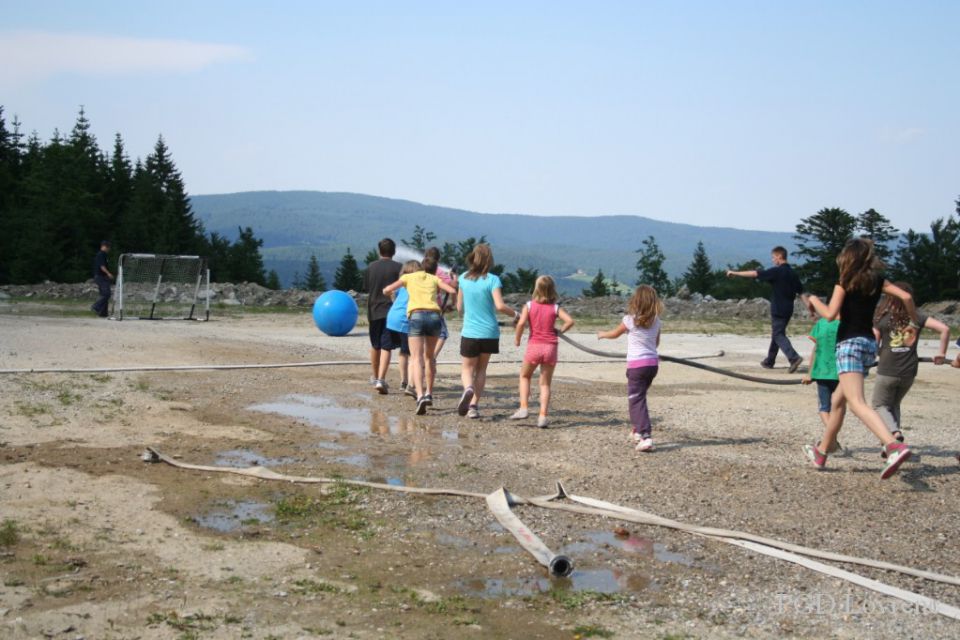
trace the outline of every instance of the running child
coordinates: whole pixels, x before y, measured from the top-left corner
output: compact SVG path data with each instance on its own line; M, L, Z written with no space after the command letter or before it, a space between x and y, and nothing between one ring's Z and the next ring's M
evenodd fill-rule
M409 383L409 378L408 374L410 353L408 336L409 332L409 324L407 316L407 310L409 295L406 288L401 288L396 291L393 303L387 315L387 327L393 334L394 343L399 345L399 352L398 361L401 377L401 392L416 399L417 395L413 385ZM420 261L410 260L403 264L400 275L417 272L421 269Z
M883 264L875 255L872 241L865 238L855 238L848 241L837 258L840 282L835 286L828 306L813 294L805 298L809 308L828 320L840 319L837 336L838 343L836 353L839 382L838 391L856 416L882 442L887 458L880 479L890 478L912 454L908 446L894 439L879 414L864 399L864 377L868 367L876 358L876 343L872 332L873 317L881 295L885 294L902 300L910 319L905 344L913 345L919 325L912 295L884 279L881 271ZM830 414L822 439L816 444L804 445L805 453L816 468L821 469L825 466L828 452L832 450L844 416L837 412Z
M383 294L388 295L401 287L406 288L409 298L407 306L410 354L412 361L410 368L417 396L416 415L425 415L427 407L432 405L433 359L425 355L433 352L440 333L440 310L436 300L438 288L453 294L457 290L442 282L436 275L437 263L433 258L425 257L421 264L423 270L402 275L400 279L383 289Z
M436 362L449 336L445 315L446 312L453 309L454 305L449 302L450 298L449 294L445 292L438 292L437 302L440 309L441 331L434 350L432 356L434 366L433 371L436 372ZM438 264L436 276L443 282L451 286L456 287L457 283L455 276L452 271L440 265L440 251L436 246L431 246L425 250L424 255L432 257ZM433 382L432 380L429 387L433 388Z
M503 302L501 279L490 271L494 264L492 250L488 244L482 243L476 245L466 258L467 272L459 276L459 287L457 291L457 308L463 315L460 351L462 358L461 378L464 389L458 405L458 414L473 419L479 419L479 402L485 387L487 367L491 356L499 352L500 331L496 316L498 312L512 317L515 324L521 315Z
M515 343L519 348L524 329L529 322L530 334L520 373L519 386L520 407L510 418L516 420L526 419L529 415L528 406L532 375L539 365L540 408L536 426L543 428L548 427L548 410L551 392L550 386L558 357L558 333L565 333L574 325L574 321L559 304L554 280L550 276L544 275L537 278L533 293L533 299L523 307L515 332ZM564 323L558 332L554 325L559 317Z
M901 402L912 386L918 371L917 340L908 345L908 337L918 337L923 327L940 333L940 351L933 359L934 364L943 365L950 340L949 329L945 324L916 310L916 322L921 329L911 327L911 318L904 303L898 298L887 295L880 301L874 317L874 333L879 345L877 375L871 404L883 420L891 434L898 441L903 442L901 419ZM896 286L912 295L913 290L910 284L905 282L895 282Z
M639 452L650 452L654 450L654 445L647 401L647 392L658 372L659 364L658 348L660 343L661 317L664 307L654 288L648 285L639 285L627 305L628 315L624 316L620 324L613 330L597 332L598 339L615 339L627 332L627 356L628 404L632 426L631 441Z
M839 382L836 364L836 348L839 320L828 321L820 317L814 324L808 336L814 345L809 358L809 371L801 379L802 384L808 385L815 382L817 387L818 399L818 412L824 427L827 426L831 412L838 411L845 414L846 404L841 394L835 394ZM842 448L837 440L831 454Z

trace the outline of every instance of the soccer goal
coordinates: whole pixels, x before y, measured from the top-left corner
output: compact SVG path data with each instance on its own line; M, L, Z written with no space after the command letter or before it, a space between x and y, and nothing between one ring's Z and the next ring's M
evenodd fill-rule
M127 253L120 256L114 300L113 317L118 320L135 318L155 320L166 319L209 320L210 276L205 257L195 256L143 254Z

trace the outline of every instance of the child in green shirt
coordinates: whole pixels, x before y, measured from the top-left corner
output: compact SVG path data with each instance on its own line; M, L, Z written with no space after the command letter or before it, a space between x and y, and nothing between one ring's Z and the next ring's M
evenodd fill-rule
M839 411L844 415L846 410L846 403L843 398L839 397L834 401L834 394L839 382L836 361L836 347L839 319L829 321L819 318L813 326L808 337L814 344L809 360L810 364L808 373L802 377L802 383L808 385L815 381L817 387L819 416L825 427L831 411ZM836 448L841 449L838 442Z

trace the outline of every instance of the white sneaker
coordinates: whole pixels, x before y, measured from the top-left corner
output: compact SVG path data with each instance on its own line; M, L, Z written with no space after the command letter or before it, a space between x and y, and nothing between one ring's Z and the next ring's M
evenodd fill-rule
M548 426L549 422L547 416L538 416L537 425L537 427L541 428L545 428Z
M466 416L471 419L476 419L480 418L480 414L477 407L475 405L471 405L468 410Z
M514 420L520 420L528 418L529 414L528 409L524 408L520 408L515 412L511 415L509 419Z
M646 438L642 438L635 447L636 451L643 452L650 452L654 450L654 443L652 439L648 437Z
M635 445L637 444L643 439L640 433L632 430L631 435L631 442Z
M388 388L386 382L382 380L376 380L374 384L375 389L377 390L379 394L388 394Z

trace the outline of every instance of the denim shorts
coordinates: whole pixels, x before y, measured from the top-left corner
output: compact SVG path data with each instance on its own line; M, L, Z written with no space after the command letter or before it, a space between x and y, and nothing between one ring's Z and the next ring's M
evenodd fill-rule
M441 317L438 311L414 310L409 317L409 337L439 337L441 329Z
M838 343L836 349L837 370L839 374L852 372L866 374L869 367L875 364L877 348L876 342L873 338L863 337L854 337Z
M839 380L815 380L817 388L819 408L819 412L828 414L831 410L831 396L838 386Z
M440 332L439 337L444 340L448 339L449 335L446 322L444 317L442 314L440 317L441 328Z

